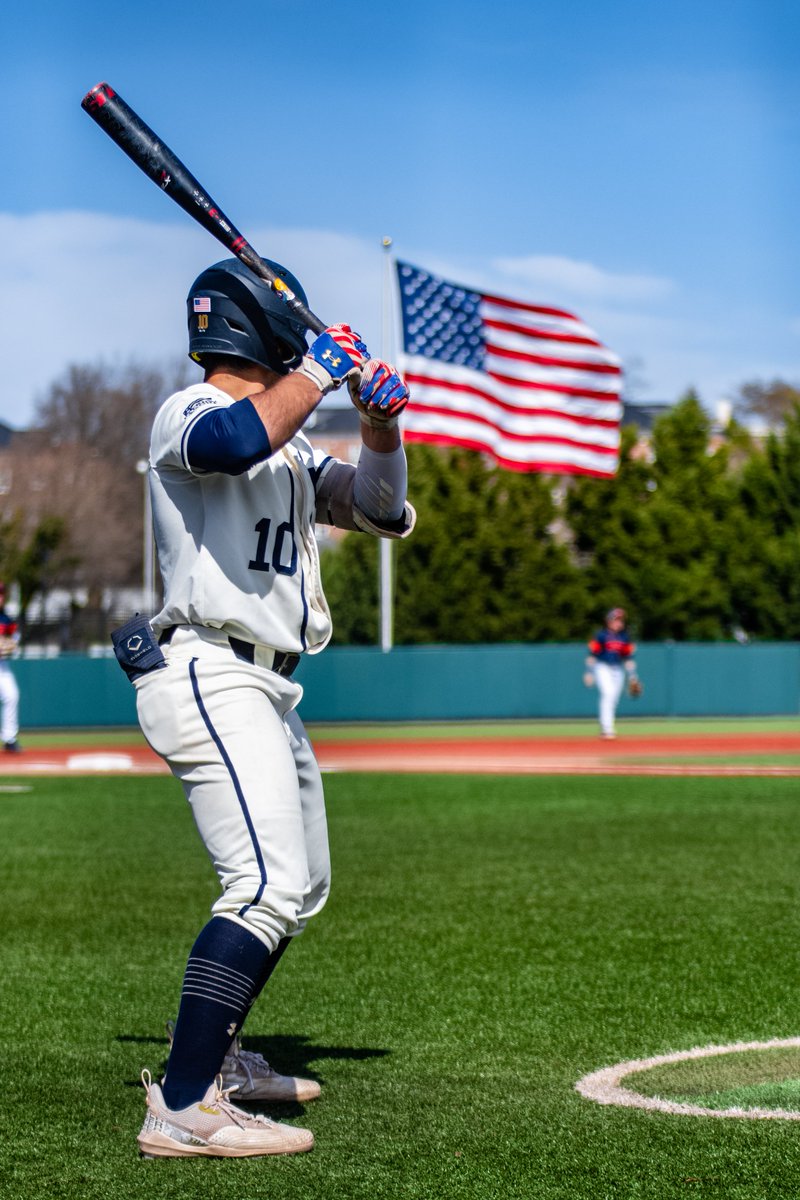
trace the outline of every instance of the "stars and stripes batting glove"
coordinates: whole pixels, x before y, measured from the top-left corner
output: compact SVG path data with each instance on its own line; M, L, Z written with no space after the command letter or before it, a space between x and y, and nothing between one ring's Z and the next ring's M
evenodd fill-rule
M328 328L314 340L297 370L316 383L323 395L332 390L340 387L345 380L355 372L357 373L370 356L362 339L347 324L338 324Z
M409 401L409 390L395 367L379 359L371 359L363 368L360 377L353 375L348 381L348 386L354 406L359 410L362 422L373 428L386 429L397 425L400 414Z

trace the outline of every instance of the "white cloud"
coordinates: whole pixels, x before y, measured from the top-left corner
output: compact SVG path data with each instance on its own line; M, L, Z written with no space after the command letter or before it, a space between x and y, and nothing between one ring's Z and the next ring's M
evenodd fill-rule
M609 302L649 301L669 296L675 289L674 281L660 276L620 274L604 270L590 263L557 256L535 255L517 258L499 258L493 261L495 268L512 278L561 298L572 300L588 299Z

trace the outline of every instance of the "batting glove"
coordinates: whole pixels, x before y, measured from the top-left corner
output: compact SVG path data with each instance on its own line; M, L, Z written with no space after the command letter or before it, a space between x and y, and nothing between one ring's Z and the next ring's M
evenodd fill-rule
M397 425L399 417L409 400L409 390L397 370L386 362L378 359L371 359L362 370L360 377L352 376L347 382L353 404L359 411L362 422L372 428L387 429Z
M319 387L323 395L332 390L339 388L348 377L360 371L361 366L370 358L365 342L347 324L338 324L328 328L316 338L301 361L298 372L307 376Z

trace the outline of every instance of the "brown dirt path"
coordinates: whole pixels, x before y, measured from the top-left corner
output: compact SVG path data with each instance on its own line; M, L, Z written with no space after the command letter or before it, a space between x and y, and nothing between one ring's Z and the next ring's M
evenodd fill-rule
M549 738L512 738L460 741L456 739L428 740L411 743L384 741L353 743L315 742L320 763L329 770L379 770L403 772L461 771L475 773L554 774L739 775L800 775L800 765L748 763L736 760L765 755L800 755L800 731L796 734L743 734L620 738L607 742L595 737ZM681 758L719 756L726 761L718 763L680 762Z
M316 754L324 771L446 772L536 774L713 775L800 776L800 766L780 762L757 764L742 761L755 756L800 755L800 729L798 733L728 734L650 737L630 736L607 742L595 737L472 739L442 738L419 741L373 740L362 742L325 741L324 735L315 739ZM39 749L34 747L18 755L7 754L0 757L0 775L115 774L164 774L168 768L143 742L139 745ZM717 755L721 762L687 762L680 759Z

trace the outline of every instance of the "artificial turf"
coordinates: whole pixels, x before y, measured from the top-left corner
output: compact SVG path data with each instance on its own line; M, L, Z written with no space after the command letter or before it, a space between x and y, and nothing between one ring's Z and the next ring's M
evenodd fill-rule
M798 786L794 780L342 775L327 777L334 876L332 899L282 964L249 1019L244 1042L285 1070L307 1072L323 1082L322 1099L278 1114L314 1130L318 1145L310 1155L260 1160L141 1161L134 1142L145 1104L137 1081L142 1066L157 1074L167 1052L163 1023L175 1010L185 956L218 890L176 783L162 777L6 780L30 791L0 793L0 860L3 903L0 1146L0 1195L13 1199L182 1200L373 1200L466 1200L715 1197L767 1200L800 1194L800 1132L797 1123L699 1119L595 1105L573 1090L580 1076L605 1065L697 1046L793 1036L799 1032Z

